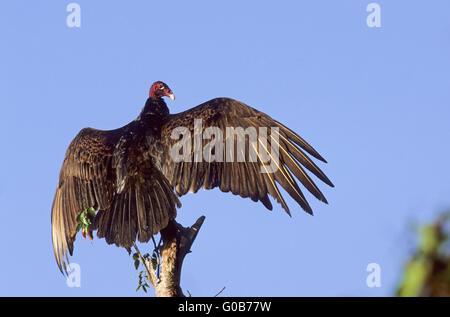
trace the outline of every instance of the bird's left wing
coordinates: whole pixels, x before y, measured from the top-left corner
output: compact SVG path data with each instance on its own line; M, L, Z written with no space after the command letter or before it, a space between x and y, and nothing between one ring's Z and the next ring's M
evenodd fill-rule
M114 178L111 163L116 139L114 131L103 131L87 128L80 131L71 143L66 153L60 173L59 180L53 203L51 219L52 223L52 238L54 251L57 263L61 271L66 271L65 257L68 263L68 252L72 256L73 249L74 235L77 225L76 219L80 212L90 207L96 209L106 209L110 206L114 191Z

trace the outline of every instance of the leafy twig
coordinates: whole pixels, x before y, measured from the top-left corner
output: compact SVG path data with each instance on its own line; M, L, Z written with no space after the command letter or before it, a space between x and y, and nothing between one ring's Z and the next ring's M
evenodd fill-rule
M157 283L157 280L154 280L152 273L149 267L148 267L146 258L143 257L140 251L135 242L133 242L133 245L137 252L137 254L138 258L135 257L136 253L133 257L133 258L135 261L135 268L137 269L139 266L139 259L141 263L142 262L146 272L146 277L147 279L153 287L156 287ZM140 283L141 281L141 276L142 276L141 272L139 278L140 276ZM146 253L147 257L149 256Z

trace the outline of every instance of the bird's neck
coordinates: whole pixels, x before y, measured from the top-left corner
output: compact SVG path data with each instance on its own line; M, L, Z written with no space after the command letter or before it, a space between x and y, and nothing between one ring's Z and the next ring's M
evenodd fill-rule
M169 110L166 104L162 98L148 98L144 107L141 113L140 117L145 116L153 116L164 117L168 115L169 114Z

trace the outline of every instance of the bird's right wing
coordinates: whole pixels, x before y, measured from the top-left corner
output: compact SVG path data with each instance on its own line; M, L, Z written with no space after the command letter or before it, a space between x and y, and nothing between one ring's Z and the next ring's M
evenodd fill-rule
M305 153L325 162L323 158L304 140L294 132L269 116L236 100L228 98L216 98L184 112L171 115L163 125L161 133L161 142L164 149L161 153L162 170L180 196L190 191L196 193L200 188L211 189L217 187L224 192L231 192L242 197L249 197L254 201L260 201L269 209L273 209L268 195L274 197L289 214L289 209L276 184L281 185L307 213L313 213L294 177L294 176L319 200L326 202L325 197L306 172L304 167L327 184L333 186L329 179ZM185 158L178 162L172 155L178 151L173 152L180 144L179 136L171 135L177 131L181 133L183 129L191 136ZM209 160L204 156L212 154L211 143L219 145L222 151L215 150L216 160ZM245 147L241 147L241 154L235 146L238 137L245 142ZM258 138L252 140L248 135L244 135L245 131L256 131ZM195 148L195 133L200 133L199 149ZM249 152L257 153L256 159L249 161ZM267 135L265 139L259 133L266 127ZM198 132L195 123L196 118L201 124ZM227 134L231 127L236 134ZM279 148L278 155L271 148ZM196 159L196 153L200 153L200 160ZM244 160L236 159L239 153ZM270 158L270 167L266 158ZM278 138L273 131L278 131ZM208 133L208 129L216 133ZM229 148L228 141L233 145ZM223 136L220 140L217 135Z

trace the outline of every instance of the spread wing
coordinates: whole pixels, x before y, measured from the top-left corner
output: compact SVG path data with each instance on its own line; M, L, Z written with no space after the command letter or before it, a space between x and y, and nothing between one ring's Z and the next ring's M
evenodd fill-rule
M95 209L108 209L111 203L114 191L114 174L111 167L112 156L114 151L115 138L105 131L87 128L80 131L68 148L60 173L59 180L52 207L52 237L54 252L59 268L66 270L64 256L68 260L68 251L72 256L73 248L73 233L77 226L76 218L81 211L91 207Z
M261 201L269 210L273 209L268 194L277 200L289 215L289 209L279 189L278 184L307 212L312 214L312 210L301 190L296 179L318 199L326 203L326 198L305 170L306 169L328 185L334 187L331 182L306 153L317 159L326 162L309 144L293 131L267 115L240 102L229 98L216 98L184 112L172 115L163 125L161 132L161 139L164 149L161 153L162 170L181 197L189 191L196 193L200 188L211 189L217 187L224 192L231 192L242 197L249 197L254 201ZM203 132L203 139L195 144L195 130ZM244 152L236 145L239 136L245 143ZM183 129L190 132L191 139L182 141ZM259 134L257 140L242 133L255 131ZM260 128L266 128L267 138L261 136ZM210 131L222 130L222 139L217 135ZM201 125L195 125L195 119L201 119ZM234 133L225 132L231 127L235 128ZM235 145L227 147L228 142L234 141ZM223 151L210 143L222 146ZM191 145L184 148L180 145L187 143ZM250 158L251 151L258 153ZM271 147L278 148L278 155ZM180 154L184 159L179 158L173 159Z
M97 234L99 238L104 238L108 244L115 244L129 249L138 236L140 242L146 242L155 234L167 226L168 221L176 216L176 206L181 206L168 181L157 168L153 166L150 158L146 152L145 138L135 140L128 137L127 127L119 129L110 131L102 131L88 128L81 131L72 142L67 150L61 171L52 209L52 236L54 251L57 263L61 271L67 272L65 259L69 263L68 254L72 255L73 251L74 233L77 226L77 217L80 212L90 207L99 210L93 222L93 229L98 229Z

